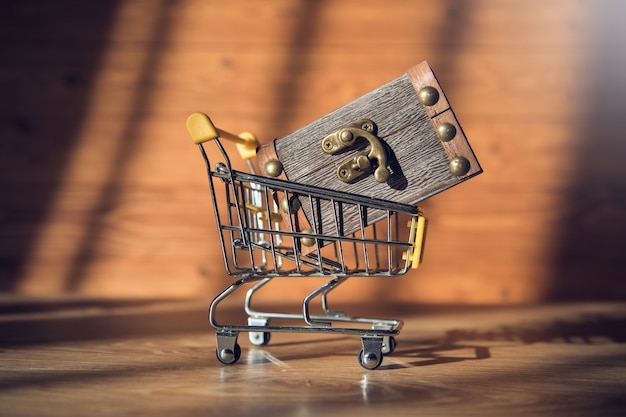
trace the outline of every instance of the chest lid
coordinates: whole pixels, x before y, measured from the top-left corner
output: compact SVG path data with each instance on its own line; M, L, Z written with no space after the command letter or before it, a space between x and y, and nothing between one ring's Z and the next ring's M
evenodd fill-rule
M454 113L432 71L425 61L411 68L408 72L286 136L260 148L258 154L260 168L264 175L275 174L264 169L269 160L278 160L282 165L283 179L373 197L409 204L415 204L483 172Z
M257 158L261 172L265 175L277 177L291 181L385 200L414 205L483 172L441 87L429 65L423 61L395 79L287 135L259 148Z

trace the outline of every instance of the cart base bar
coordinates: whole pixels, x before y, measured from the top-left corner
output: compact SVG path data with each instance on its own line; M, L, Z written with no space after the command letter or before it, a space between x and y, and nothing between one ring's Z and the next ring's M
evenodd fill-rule
M271 326L263 327L264 333L268 335L272 332L329 332L337 334L342 334L361 335L361 348L357 357L360 364L363 368L370 370L376 369L381 365L384 355L392 353L396 346L396 342L393 336L399 333L399 330L395 329L385 331L377 329L367 330L363 329L343 328L313 327ZM237 341L239 332L251 332L259 330L259 326L225 326L218 330L216 336L216 356L219 361L224 364L229 365L236 363L241 357L241 347ZM269 336L263 340L269 342Z

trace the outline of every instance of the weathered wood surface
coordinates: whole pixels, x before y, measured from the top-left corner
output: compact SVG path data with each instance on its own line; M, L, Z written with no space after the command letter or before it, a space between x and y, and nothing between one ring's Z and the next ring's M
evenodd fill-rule
M282 163L284 171L282 178L292 181L391 201L414 205L482 172L440 86L432 74L428 65L424 62L408 70L410 74L405 74L354 100L288 135L262 147L259 151L259 168L267 176L263 166L275 156ZM367 141L356 142L354 146L336 155L330 155L322 150L322 139L343 127L360 119L370 119L377 125L376 136L381 139L387 151L387 165L392 175L384 182L377 181L371 173L351 183L345 183L337 177L337 166L368 149ZM334 221L332 206L323 205L317 213L304 200L302 206L316 233L324 234L324 229L333 229ZM445 143L438 138L435 131L436 124L430 118L436 116L452 122L457 128L458 133L454 139ZM449 167L450 159L461 155L471 161L471 168L468 174L459 177L452 174ZM432 106L425 106L420 103L417 93L426 85L440 90L439 100ZM350 233L361 228L362 219L358 212L346 213L343 220L346 233ZM373 223L386 217L384 211L370 210L366 221ZM455 148L450 144L459 142L465 143ZM313 221L319 215L321 222Z
M387 311L375 306L351 306L348 312L406 319L395 353L386 357L378 370L366 371L356 362L360 338L311 334L275 334L267 347L253 347L241 333L242 358L233 366L220 365L215 357L215 336L206 323L205 302L178 303L86 302L75 301L54 306L14 304L12 309L3 304L0 320L0 399L2 416L19 417L125 416L129 415L172 416L302 416L306 415L351 416L523 416L622 416L626 410L626 387L624 353L626 338L626 307L622 304L566 304L510 308L408 306Z
M313 184L341 191L342 190L373 197L406 203L411 203L413 199L421 200L438 190L432 190L429 185L443 183L449 186L457 180L447 167L448 160L431 124L430 119L417 100L417 95L408 77L404 75L363 96L293 133L275 141L276 151L279 159L283 164L288 179L292 181ZM370 175L353 184L345 184L336 177L336 169L340 162L364 150L366 143L341 155L327 155L322 151L321 141L325 136L352 122L363 118L371 119L378 124L378 136L385 141L391 153L389 163L392 173L387 183L380 184Z
M206 111L219 126L235 132L252 131L264 144L297 129L394 78L418 62L427 59L437 73L486 173L421 203L430 220L424 262L416 274L378 284L375 280L348 283L334 295L347 300L381 298L393 302L525 303L556 298L626 298L623 238L626 234L625 120L626 54L615 52L624 50L626 2L615 0L542 2L515 0L384 2L376 0L312 1L308 2L240 0L140 1L6 0L0 15L0 132L0 289L11 293L42 294L74 293L113 297L212 296L232 282L225 273L203 163L184 131L184 119L193 111ZM264 290L263 299L279 301L286 295L283 286ZM288 292L310 289L301 280L291 280Z

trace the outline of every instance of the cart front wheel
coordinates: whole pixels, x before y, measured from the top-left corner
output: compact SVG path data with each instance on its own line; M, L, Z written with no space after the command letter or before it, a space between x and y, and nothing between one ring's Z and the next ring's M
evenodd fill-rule
M241 349L239 344L235 342L234 349L226 348L221 349L217 348L216 353L217 359L222 363L228 365L236 363L240 359L241 355Z
M383 359L382 354L377 354L373 352L367 352L366 354L362 348L359 352L358 357L359 362L362 367L369 370L373 370L377 368L381 365Z

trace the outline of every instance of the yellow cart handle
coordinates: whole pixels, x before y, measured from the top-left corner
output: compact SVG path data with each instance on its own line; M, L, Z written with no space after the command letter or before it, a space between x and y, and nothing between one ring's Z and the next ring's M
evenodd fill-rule
M411 233L411 239L412 245L408 252L408 260L410 263L412 269L417 269L422 261L425 241L426 237L427 219L421 215L416 215L412 220L408 222L407 226L412 228ZM403 254L403 259L407 261L407 253Z
M244 132L238 135L217 128L206 114L198 112L192 114L187 118L186 127L188 132L192 140L195 144L200 144L218 138L223 138L235 142L239 153L245 161L256 156L256 151L259 146L259 143L255 135L249 132Z

